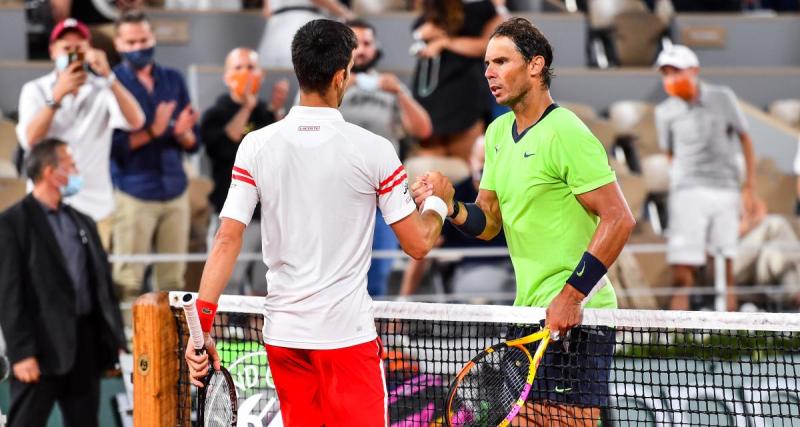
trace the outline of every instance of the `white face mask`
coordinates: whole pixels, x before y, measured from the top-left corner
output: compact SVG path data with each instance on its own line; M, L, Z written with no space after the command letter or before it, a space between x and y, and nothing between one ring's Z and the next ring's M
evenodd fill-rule
M355 75L356 79L356 86L360 89L366 91L375 91L379 90L379 76L376 74L360 73Z

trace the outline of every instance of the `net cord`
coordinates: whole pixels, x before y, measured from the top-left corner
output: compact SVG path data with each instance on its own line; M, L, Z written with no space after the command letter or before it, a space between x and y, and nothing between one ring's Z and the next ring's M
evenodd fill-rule
M645 328L698 329L736 330L749 331L773 331L800 332L800 315L789 313L751 313L688 311L605 309L585 309L582 325ZM431 303L375 301L373 305L375 319L409 319L462 322L525 324L537 323L545 317L545 308L527 307ZM259 314L264 312L264 297L229 295L221 295L219 302L218 312L237 312ZM170 292L170 305L177 308L183 307L180 302L184 292Z

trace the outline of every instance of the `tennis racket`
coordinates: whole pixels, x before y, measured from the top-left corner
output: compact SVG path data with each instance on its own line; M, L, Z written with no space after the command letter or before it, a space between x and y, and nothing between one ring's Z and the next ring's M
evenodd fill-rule
M538 366L551 339L549 329L544 328L537 332L520 338L499 343L487 348L467 362L457 375L450 387L447 403L446 422L447 427L491 427L495 426L502 427L508 426L524 405L531 390ZM525 345L539 341L539 346L532 357Z
M204 387L198 390L198 407L197 425L203 427L235 427L237 422L237 410L238 400L234 383L228 370L221 366L219 370L215 370L209 359L209 372L203 381ZM186 293L182 298L184 313L186 318L192 344L197 354L205 353L204 339L196 309L194 294Z

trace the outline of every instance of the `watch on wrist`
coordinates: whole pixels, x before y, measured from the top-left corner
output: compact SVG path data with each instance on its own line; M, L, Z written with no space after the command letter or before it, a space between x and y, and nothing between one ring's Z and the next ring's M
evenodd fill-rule
M47 98L45 102L47 106L55 110L59 109L61 105L59 101L58 103L52 96Z

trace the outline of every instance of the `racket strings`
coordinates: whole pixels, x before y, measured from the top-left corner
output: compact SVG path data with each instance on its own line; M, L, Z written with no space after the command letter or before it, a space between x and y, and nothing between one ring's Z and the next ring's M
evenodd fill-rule
M498 349L475 362L475 366L465 375L457 389L452 407L453 415L452 425L462 427L482 426L493 427L498 425L509 413L519 398L525 385L530 366L529 360L526 354L518 348L508 347Z
M212 376L207 386L206 397L204 411L204 427L231 427L234 415L232 410L231 393L228 383L223 373L216 371Z

